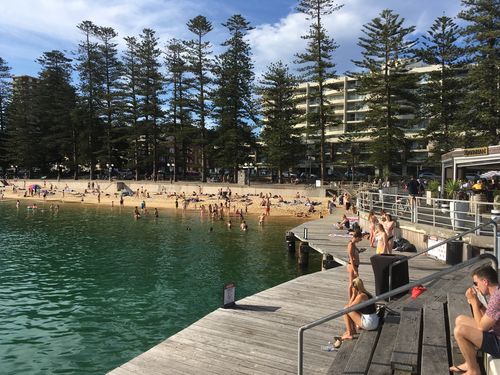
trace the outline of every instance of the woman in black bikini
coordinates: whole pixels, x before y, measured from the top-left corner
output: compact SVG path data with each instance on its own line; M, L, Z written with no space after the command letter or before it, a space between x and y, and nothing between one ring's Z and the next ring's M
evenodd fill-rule
M352 296L352 284L353 280L359 276L358 270L360 261L359 260L359 250L355 244L362 240L362 233L359 229L352 232L352 237L347 246L347 249L349 262L347 266L347 270L349 278L349 283L348 292L349 300Z

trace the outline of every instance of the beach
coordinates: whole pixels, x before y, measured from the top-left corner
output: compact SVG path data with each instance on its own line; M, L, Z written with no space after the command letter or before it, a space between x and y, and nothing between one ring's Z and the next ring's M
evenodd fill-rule
M264 188L226 185L216 186L209 184L172 184L144 182L139 181L128 184L126 189L117 190L121 182L97 181L93 182L64 180L60 181L9 180L7 186L3 187L2 195L3 199L14 200L28 200L38 204L46 202L51 204L70 203L86 205L117 206L130 207L131 216L137 207L145 206L148 214L154 214L155 207L159 214L163 211L174 209L190 211L209 211L209 206L223 208L225 215L229 212L230 216L242 214L255 215L301 217L305 219L316 219L328 213L328 198L324 197L312 196L302 189L280 189L280 186L262 187Z

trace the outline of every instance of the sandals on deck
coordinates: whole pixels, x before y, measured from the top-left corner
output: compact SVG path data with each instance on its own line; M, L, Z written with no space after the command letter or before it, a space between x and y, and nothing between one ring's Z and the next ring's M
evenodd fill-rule
M333 345L335 349L339 349L341 347L342 343L343 340L342 340L341 336L335 336L334 338L335 340Z

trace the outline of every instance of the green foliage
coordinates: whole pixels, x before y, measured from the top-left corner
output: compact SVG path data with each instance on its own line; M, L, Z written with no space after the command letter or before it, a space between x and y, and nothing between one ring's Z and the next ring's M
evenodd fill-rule
M458 193L461 189L461 184L459 180L448 180L445 182L444 191L448 199L456 199Z
M201 181L206 182L207 156L207 152L206 148L207 144L206 124L206 120L210 112L209 100L211 79L210 74L213 67L213 62L211 58L211 43L202 39L212 30L212 25L205 17L200 15L190 20L187 25L189 29L197 38L186 42L187 54L186 58L189 65L190 70L194 76L193 83L191 88L193 99L190 104L190 109L194 115L194 124L200 131L196 141L200 145L201 151Z
M30 171L35 167L43 166L40 157L42 153L42 142L40 142L42 133L36 111L36 97L35 92L36 82L34 78L23 76L16 79L13 86L13 94L12 99L7 109L8 123L7 134L8 142L7 155L10 163L20 166Z
M469 67L467 78L467 92L463 105L464 109L462 115L465 146L476 146L495 145L500 142L500 76L499 72L500 60L500 8L498 0L462 0L462 5L466 8L458 14L461 19L467 22L464 33L469 60L473 63Z
M117 44L114 40L118 35L113 28L107 27L96 27L94 34L99 43L97 48L102 59L103 79L103 88L101 92L101 100L102 106L98 108L98 116L102 118L105 132L102 144L102 149L98 151L101 164L114 163L119 160L121 155L116 152L118 150L115 146L117 142L116 136L119 131L119 117L123 106L121 85L120 78L121 80L123 66L118 57Z
M437 193L439 191L440 183L440 182L436 180L432 180L428 182L427 186L428 190L434 193Z
M137 86L138 90L140 114L141 114L140 123L144 137L144 141L142 146L144 167L149 171L151 176L155 181L157 178L159 155L160 130L161 122L164 114L162 108L163 101L162 96L164 92L164 78L160 72L161 66L160 60L161 52L159 45L159 40L154 30L145 27L139 36L138 49L138 59L140 67Z
M297 10L302 13L306 14L311 23L308 33L301 37L307 41L306 51L296 55L297 59L296 63L302 66L298 70L303 73L302 80L317 83L317 89L313 91L310 96L309 100L317 104L317 110L307 114L307 121L311 125L309 130L317 134L319 131L319 140L320 176L323 181L325 174L325 131L327 125L332 125L332 121L329 121L329 104L326 98L325 92L327 79L335 77L335 65L332 58L334 52L338 47L332 38L328 36L323 24L323 17L332 13L340 9L343 5L338 5L332 0L301 0L297 6Z
M427 127L422 133L430 147L432 153L428 164L440 165L441 155L452 150L461 137L460 103L464 94L462 76L464 72L463 56L465 51L459 46L460 29L450 17L442 16L437 18L423 39L422 47L417 50L417 54L426 64L439 65L439 69L428 73L427 80L421 90L422 99L421 116L429 119Z
M167 45L166 64L169 73L167 80L172 94L168 102L169 106L169 115L168 120L170 129L170 133L173 137L173 145L174 153L168 157L174 162L176 171L180 167L184 175L187 171L188 155L189 147L193 138L195 137L190 115L189 104L193 102L189 89L192 85L192 79L188 77L189 67L185 57L187 50L184 44L176 39L171 39Z
M77 165L79 144L81 140L75 136L75 125L72 115L76 108L76 90L70 83L73 70L70 59L65 56L62 52L55 50L43 54L37 61L42 66L37 83L34 87L35 105L35 116L38 120L41 134L41 147L39 158L42 163L41 167L44 172L48 172L50 167L63 163L67 166L69 161L73 161L72 169L76 169Z
M238 166L246 161L254 141L251 125L256 122L253 98L253 83L254 77L250 46L245 39L248 32L252 29L249 23L240 15L233 15L224 25L228 30L231 37L221 45L227 49L216 58L216 62L214 70L214 80L215 86L212 97L214 108L213 116L217 124L216 128L217 138L213 145L214 151L213 155L219 166L232 169L235 181Z
M224 25L230 33L221 55L213 60L210 42L204 39L212 30L212 25L204 16L197 16L186 23L193 39L169 44L166 51L168 77L163 76L159 40L154 30L144 29L141 35L125 38L126 47L120 59L117 49L117 32L85 20L76 26L81 33L74 64L60 51L45 52L38 61L42 69L36 80L17 78L14 91L8 64L0 57L0 165L4 171L9 163L28 168L41 167L45 172L55 163L63 162L73 168L76 176L80 164L90 167L91 179L97 164L113 163L118 167L133 167L138 178L143 172L155 176L164 162L172 161L185 172L189 165L200 169L205 181L207 166L228 168L235 172L247 159L255 145L253 129L259 121L254 100L254 76L250 46L246 39L251 26L242 15L233 15ZM353 124L341 138L338 151L341 156L335 163L354 166L368 162L388 172L391 166L411 162L410 146L415 142L428 143L434 156L429 162L438 162L441 154L459 145L466 147L499 143L500 139L499 111L500 85L498 70L499 13L498 0L462 0L464 9L458 16L466 23L463 33L449 16L436 19L416 51L411 36L415 27L404 27L404 19L387 9L363 28L363 36L358 43L362 50L362 59L354 62L359 69L357 93L366 96L367 115L362 125ZM298 116L293 98L295 79L281 63L271 64L261 83L264 152L269 163L280 171L296 164L304 151L298 139L306 137L308 161L319 155L322 178L325 170L326 128L335 124L334 111L325 94L335 75L334 55L337 46L325 28L324 17L342 8L332 0L298 0L297 10L305 15L311 23L303 38L307 41L305 51L296 55L302 80L308 82L308 110L305 116ZM414 60L413 51L424 63L441 65L441 69L418 77L410 71ZM427 118L428 125L424 132L404 137L421 118ZM196 166L192 157L200 149L202 161ZM307 126L297 129L295 125L306 122ZM76 77L76 90L70 83ZM371 154L371 160L359 159Z
M408 143L405 137L405 130L418 120L407 120L415 115L418 104L416 92L418 77L414 74L409 74L409 65L413 56L412 51L415 41L408 39L415 27L403 27L404 19L390 10L383 10L381 14L363 27L364 36L360 38L358 44L362 49L362 60L354 61L355 65L362 69L362 73L352 74L359 79L360 85L359 93L366 95L365 103L369 108L363 125L354 130L359 137L365 137L368 133L373 140L368 147L371 152L371 161L374 165L382 167L385 175L389 172L390 166L405 163L408 152Z
M135 37L125 37L126 47L123 58L123 84L122 88L123 94L123 112L121 118L123 119L126 129L121 136L119 140L123 140L126 146L123 149L126 157L129 161L127 166L132 167L135 172L135 179L139 180L140 160L140 151L139 144L141 136L140 119L141 113L139 99L139 82L141 71L141 67L139 59L139 43Z
M301 130L296 127L300 117L300 115L294 95L297 84L297 79L289 71L288 67L280 61L279 62L271 64L263 75L260 85L259 91L263 108L263 129L261 136L264 146L264 151L268 164L278 170L278 177L281 183L282 176L282 172L291 167L295 166L304 156L304 146L301 142L300 134Z
M103 89L104 82L102 53L100 53L98 44L94 39L99 27L89 21L83 21L77 27L83 35L83 37L78 46L76 71L77 70L79 77L80 113L83 114L84 133L82 138L87 140L81 145L82 153L84 156L83 163L88 165L90 169L90 178L94 178L94 172L97 159L97 153L100 148L102 129L98 109L102 107Z

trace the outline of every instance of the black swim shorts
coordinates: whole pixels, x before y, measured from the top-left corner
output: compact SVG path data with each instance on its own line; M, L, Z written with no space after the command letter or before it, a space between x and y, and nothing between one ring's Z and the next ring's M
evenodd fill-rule
M480 349L496 358L500 358L500 338L497 337L494 333L488 332L483 332L483 337L482 344Z

